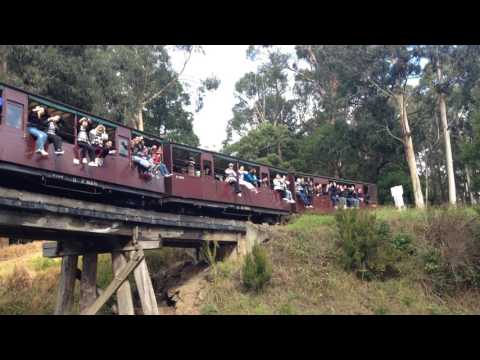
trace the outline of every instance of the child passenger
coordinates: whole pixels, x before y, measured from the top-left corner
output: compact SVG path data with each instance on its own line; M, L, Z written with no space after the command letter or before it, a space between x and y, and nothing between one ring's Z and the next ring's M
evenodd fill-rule
M88 166L97 166L95 159L95 150L92 146L89 139L88 132L88 126L91 125L91 120L87 118L82 117L79 122L80 127L77 136L77 144L80 149L80 155L83 164L88 164ZM73 161L76 166L80 164L79 158L74 158ZM87 153L90 160L89 163L86 157Z
M56 115L56 116L49 117L47 120L47 139L48 143L52 143L54 144L55 154L57 155L61 155L65 153L62 149L62 138L56 133L58 130L59 126L58 126L62 119L61 119L60 115Z
M89 138L91 145L94 150L95 154L95 162L96 166L103 166L103 158L100 156L103 152L104 142L108 140L108 135L104 126L100 124L89 132Z

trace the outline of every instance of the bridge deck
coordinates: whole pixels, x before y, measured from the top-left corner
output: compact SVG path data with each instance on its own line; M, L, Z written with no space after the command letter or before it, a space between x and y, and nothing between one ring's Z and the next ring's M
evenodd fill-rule
M57 243L45 243L44 248L44 256L63 256L93 252L98 253L125 250L129 250L134 229L138 228L138 241L144 249L154 249L163 246L186 247L200 247L206 241L235 244L238 240L238 236L243 236L246 232L246 225L243 221L195 216L181 215L121 207L53 196L14 190L0 187L0 235L56 241Z

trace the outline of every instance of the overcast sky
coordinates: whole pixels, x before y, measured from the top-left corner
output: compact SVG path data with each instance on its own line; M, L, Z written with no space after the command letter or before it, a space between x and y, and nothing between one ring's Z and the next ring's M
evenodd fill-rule
M235 102L234 89L235 84L245 73L255 70L259 65L246 58L247 45L204 45L205 55L197 53L193 54L181 78L183 82L190 85L190 93L192 97L192 106L190 110L194 115L194 130L200 140L201 147L214 150L220 150L222 141L226 138L226 126L229 119L233 116L232 109ZM195 89L200 84L200 80L213 75L221 81L220 87L215 91L207 94L204 100L204 108L198 113L193 113L196 95ZM171 51L172 64L177 72L181 69L185 60L185 53L177 51ZM293 46L285 46L285 48L293 50Z

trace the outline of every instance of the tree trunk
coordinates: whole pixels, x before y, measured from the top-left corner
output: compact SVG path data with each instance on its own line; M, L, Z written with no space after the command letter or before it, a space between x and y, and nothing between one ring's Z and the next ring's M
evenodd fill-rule
M466 182L467 187L467 191L469 195L471 203L471 205L476 205L477 203L473 192L471 186L471 175L470 168L467 166L465 166Z
M5 80L7 79L7 71L8 69L7 64L7 60L6 51L4 51L0 53L0 79Z
M279 158L280 161L283 161L282 151L281 147L281 143L280 140L277 144L277 154Z
M425 159L425 208L429 207L428 206L429 196L429 175L428 160L428 156L426 156Z
M445 94L442 92L440 92L439 97L439 103L442 129L444 137L445 149L446 163L448 183L449 199L450 205L456 206L456 190L455 183L453 162L451 145L450 138L450 132L448 128L447 116L446 111L446 107ZM442 71L440 61L441 60L437 59L437 78L440 84L442 80Z
M404 93L400 93L395 96L399 108L400 116L400 120L405 154L409 169L411 178L414 195L415 205L418 208L424 208L424 201L416 163L416 159L410 130L408 120L405 101L404 100Z
M137 112L137 113L135 121L137 130L144 131L144 127L143 112L143 108L142 110L141 106Z

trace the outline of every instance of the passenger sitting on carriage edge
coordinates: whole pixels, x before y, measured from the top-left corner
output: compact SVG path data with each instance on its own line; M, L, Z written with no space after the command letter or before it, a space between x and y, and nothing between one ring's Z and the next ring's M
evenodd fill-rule
M287 185L288 187L288 182L284 175L283 177L279 174L278 173L273 181L274 189L274 190L280 193L282 199L291 203L295 203L295 201L293 200L291 192L288 190Z
M307 199L310 205L312 206L315 193L314 184L312 179L308 179L305 181L303 181L304 185L304 192Z
M144 151L145 149L143 138L144 137L138 136L131 141L132 151L132 161L138 165L138 169L141 175L148 177L152 176L148 172L152 166L152 165L145 157Z
M347 208L357 208L358 206L359 201L358 200L356 197L355 189L354 185L348 185L350 186L346 187L347 196L346 201Z
M332 205L336 210L337 208L338 198L337 187L335 182L333 181L334 182L329 182L329 184L327 186L327 191L330 195L331 203L332 201Z
M239 184L244 186L248 188L251 191L258 193L258 191L254 185L252 183L245 180L244 177L249 175L247 171L244 170L244 166L240 166L238 173L239 173Z
M288 189L288 185L291 183L287 180L285 175L283 175L281 179L284 189L286 196L286 200L291 203L295 203L295 200L293 200L292 192Z
M102 153L104 141L108 141L108 135L104 126L100 124L89 132L89 138L91 145L95 152L96 157L95 158L95 162L97 166L102 166L103 164L103 160L100 156L101 152Z
M103 166L104 160L109 154L115 154L117 150L113 149L113 144L111 140L107 140L109 141L106 141L100 151L97 155L97 159L98 163L99 166Z
M87 130L89 125L91 125L91 120L84 117L79 120L80 127L77 136L77 144L80 149L80 156L82 159L82 163L85 164L88 162L88 166L98 166L95 162L95 149L91 145L88 135ZM81 164L78 158L74 158L73 161L75 165ZM86 154L88 155L90 162L87 161Z
M47 119L48 126L47 129L47 139L48 143L52 143L54 144L55 154L57 155L61 155L65 153L62 149L62 138L58 135L56 133L58 129L58 125L61 121L62 120L60 116L61 115L57 115Z
M303 178L297 178L295 185L297 195L299 196L303 203L306 208L313 208L313 207L309 201L305 193L305 190L304 186L305 186Z
M225 181L231 185L233 185L235 191L240 198L242 196L241 192L240 187L237 180L237 175L234 169L234 165L233 163L229 163L228 167L225 171L226 177Z
M352 203L355 208L359 208L360 202L359 198L358 200L358 195L355 189L355 186L353 185L351 185L352 201Z
M31 111L28 118L27 131L36 141L36 148L35 153L39 153L43 156L48 156L48 154L44 148L48 135L43 130L47 116L45 108L41 106L35 106Z
M173 175L169 173L169 172L166 166L163 162L163 153L161 147L156 147L158 146L154 145L152 147L152 161L154 165L153 170L152 168L152 173L156 174L159 171L161 175L165 177L169 177Z
M347 186L345 185L339 185L339 196L338 201L341 207L345 209L347 208L347 195L348 197L347 190Z
M284 187L282 183L282 179L280 174L277 174L274 179L273 182L273 186L274 190L278 192L281 196L281 198L286 200L286 195L284 189Z
M257 187L261 187L260 186L259 180L256 175L256 170L255 168L251 168L247 175L246 173L245 176L245 180L248 181Z

